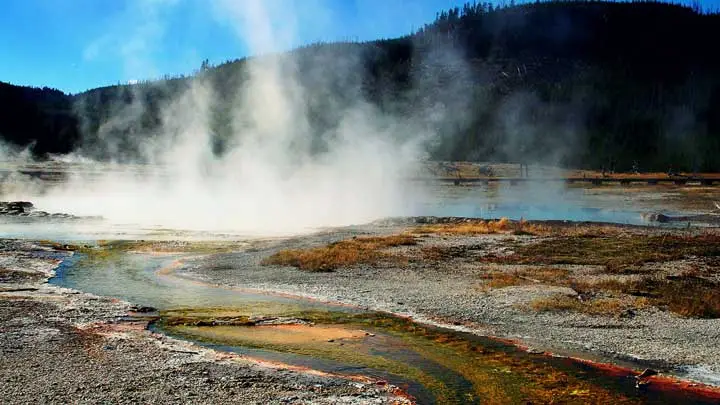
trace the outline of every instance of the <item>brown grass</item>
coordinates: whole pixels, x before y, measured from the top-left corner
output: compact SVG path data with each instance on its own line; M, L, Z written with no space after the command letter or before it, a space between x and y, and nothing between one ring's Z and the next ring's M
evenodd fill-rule
M412 230L413 233L422 235L433 234L460 235L505 234L525 235L548 236L582 237L612 237L631 234L631 231L616 226L585 224L541 223L529 222L524 220L514 221L507 218L502 218L498 220L491 220L469 219L458 222L423 225Z
M628 231L616 226L601 225L577 224L573 224L568 226L558 226L554 227L552 233L557 236L584 238L605 237L609 237L632 236Z
M591 283L567 279L559 284L567 286L584 296L592 296L600 292L608 292L619 293L635 297L636 301L666 309L682 316L697 318L720 318L720 286L717 282L690 274L666 277L648 276L628 281L612 279Z
M487 256L483 260L493 262L520 264L563 264L586 265L604 265L610 273L637 273L644 263L671 261L700 256L714 258L720 257L720 235L708 233L694 236L676 235L597 237L564 237L542 240L537 243L518 246L512 255L499 257Z
M38 242L42 246L49 247L55 250L64 251L75 251L80 249L79 245L66 244L48 240L42 240Z
M573 278L569 271L541 266L508 272L492 272L482 276L486 281L484 287L493 288L540 283L572 288L587 300L583 301L558 296L533 303L532 308L539 311L556 310L574 311L596 315L603 314L616 315L632 307L628 302L644 305L652 305L686 317L701 318L720 318L720 284L711 277L719 259L720 247L715 236L705 234L693 236L677 236L630 238L596 238L572 240L562 238L553 250L551 243L557 239L540 242L541 251L537 245L527 246L528 250L524 251L522 246L517 249L520 253L514 257L494 259L505 262L543 264L605 264L610 274L637 273L641 276L628 280L613 278L595 282L588 282ZM647 262L661 262L692 257L707 264L701 272L702 265L679 275L664 277L650 274L639 266ZM592 298L608 294L621 294L626 300Z
M511 271L492 271L482 276L485 281L483 288L499 288L516 285L545 284L572 288L582 296L583 300L558 296L534 302L530 307L539 311L576 311L593 315L619 315L632 308L653 305L687 317L720 318L720 285L709 277L720 262L720 234L709 232L697 234L634 235L600 227L561 227L554 232L565 233L558 237L546 238L530 244L515 244L513 254L501 257L483 256L475 260L495 263L532 265ZM418 244L416 237L409 234L387 236L359 237L316 248L280 251L264 260L264 265L287 265L310 271L331 271L337 268L362 264L375 265L403 260L407 263L409 258L385 251L389 247ZM452 224L430 225L419 229L423 232L437 232L464 235L468 234L514 232L525 224L504 219L496 221L475 221ZM570 269L551 267L558 264L589 265L602 265L610 275L635 274L641 275L631 280L609 279L592 283L574 278ZM459 258L467 259L479 246L428 246L421 249L417 260L438 262ZM699 263L694 270L679 276L663 278L650 274L646 263L671 261L690 258Z
M432 233L458 235L502 234L516 234L539 235L545 235L551 233L551 228L543 225L529 223L525 221L512 221L507 218L502 218L498 220L470 220L462 222L425 225L415 229L414 232L420 234L428 234Z
M294 249L282 250L276 253L262 261L262 265L276 265L293 266L303 270L320 272L325 271L331 271L338 268L360 264L376 264L381 261L392 257L382 250L392 247L413 245L418 244L414 236L402 234L400 235L364 237L359 237L330 244L326 246L307 249Z
M671 311L683 316L689 317L706 318L720 318L720 286L716 285L707 285L691 280L685 280L680 282L671 282L665 281L656 286L656 290L658 294L657 303L666 307Z
M569 311L585 313L585 314L599 316L619 316L631 309L641 307L647 305L644 299L633 300L625 300L618 298L599 298L587 300L581 300L577 297L561 294L557 294L547 298L536 299L530 303L530 307L534 310L540 312L556 312Z
M580 290L591 291L614 291L638 297L645 297L652 304L669 310L682 316L698 318L720 318L720 285L716 282L693 275L688 274L667 278L663 278L650 276L627 282L615 280L609 280L589 285L580 286Z
M572 311L578 311L581 307L581 301L575 297L561 294L557 294L547 298L540 298L535 300L530 303L530 307L534 310L540 312L549 312Z
M490 288L501 288L510 286L534 284L548 284L555 285L562 284L570 272L564 269L545 267L535 267L512 271L497 271L486 273L480 277L486 281L486 286Z

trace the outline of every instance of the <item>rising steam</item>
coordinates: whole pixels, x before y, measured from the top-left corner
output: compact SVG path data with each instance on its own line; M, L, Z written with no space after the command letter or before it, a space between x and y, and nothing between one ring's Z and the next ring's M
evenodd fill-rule
M361 97L348 101L323 100L340 124L324 137L327 145L322 153L313 152L312 143L318 134L312 133L307 100L318 97L297 78L298 64L295 53L273 53L291 44L293 22L285 15L281 29L277 29L277 17L264 1L220 1L215 4L217 13L231 20L255 57L247 61L248 76L241 88L221 89L233 93L232 139L227 140L228 150L219 155L214 153L210 118L216 90L200 77L193 79L188 89L162 110L162 132L136 140L134 147L142 153L144 164L105 165L84 159L82 172L75 172L65 185L43 193L27 190L14 197L33 200L42 210L101 216L111 223L177 229L263 233L292 233L320 227L362 223L386 216L412 214L412 195L402 180L415 173L417 164L423 159L421 144L431 135L413 126L409 119L394 118L380 113ZM68 160L80 160L85 152L98 148L115 153L121 152L111 139L98 138ZM140 106L134 105L108 119L108 125L138 119ZM328 60L317 60L328 69Z

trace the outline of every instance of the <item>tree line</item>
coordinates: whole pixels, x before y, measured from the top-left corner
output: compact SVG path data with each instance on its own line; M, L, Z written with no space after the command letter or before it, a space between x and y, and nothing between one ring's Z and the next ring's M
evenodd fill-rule
M720 171L720 57L713 47L714 38L720 38L720 15L693 7L657 2L544 1L499 7L477 2L439 12L434 21L404 37L365 42L314 43L280 56L291 58L299 84L306 90L305 107L309 124L318 139L311 147L321 152L340 119L336 112L362 98L386 116L400 117L415 126L437 134L427 145L430 158L441 160L504 161L533 161L585 168L625 170L638 165L644 170ZM130 85L107 86L70 96L48 88L39 89L0 84L0 136L8 142L30 146L34 154L65 153L81 146L101 159L119 153L130 158L137 156L137 145L157 134L170 119L162 113L178 96L198 81L214 90L210 107L214 152L221 154L237 129L236 92L242 92L248 80L247 59L237 59L212 67L206 60L193 76L161 79Z

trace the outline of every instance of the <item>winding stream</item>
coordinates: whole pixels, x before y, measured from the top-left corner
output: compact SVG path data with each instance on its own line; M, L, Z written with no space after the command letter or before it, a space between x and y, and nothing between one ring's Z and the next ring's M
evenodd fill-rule
M159 331L220 350L234 352L255 358L341 374L369 376L401 387L421 403L513 403L557 401L575 403L715 403L713 400L690 393L652 385L642 390L635 388L635 380L627 372L598 367L574 360L527 353L511 345L487 338L419 324L392 315L280 295L267 294L207 284L174 276L174 270L184 265L183 259L212 260L212 254L205 256L152 252L138 252L104 247L95 250L104 253L77 253L61 264L51 283L100 295L114 297L160 310L161 319L152 326Z

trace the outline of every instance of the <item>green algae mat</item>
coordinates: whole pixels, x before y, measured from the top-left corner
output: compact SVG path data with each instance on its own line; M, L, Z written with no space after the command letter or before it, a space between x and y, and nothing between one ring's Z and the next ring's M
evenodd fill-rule
M614 403L619 404L654 403L713 403L713 399L692 393L669 390L662 384L637 386L637 382L631 372L613 371L584 362L526 352L504 342L416 323L411 320L382 313L366 312L304 311L295 306L273 303L267 306L258 304L242 308L199 308L162 311L155 327L169 334L197 341L218 349L236 351L251 356L276 360L341 374L363 374L386 380L401 387L421 403L456 404L559 403Z

